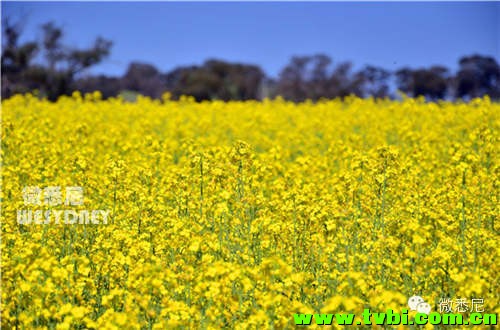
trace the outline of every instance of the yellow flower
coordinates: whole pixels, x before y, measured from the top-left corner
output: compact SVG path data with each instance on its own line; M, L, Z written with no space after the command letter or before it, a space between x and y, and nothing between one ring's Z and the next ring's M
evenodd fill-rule
M243 102L196 102L191 96L174 100L166 93L161 101L138 96L136 103L117 98L103 99L99 92L83 96L78 92L52 103L32 95L17 95L2 102L2 241L2 321L6 328L94 328L98 329L183 328L292 329L294 313L317 313L362 312L365 307L376 313L407 308L408 297L419 294L434 308L441 298L483 299L486 312L500 311L500 303L487 295L498 290L496 256L498 252L497 208L499 159L497 155L500 127L499 104L485 98L466 103L432 102L408 98L398 101L351 98L294 104L281 99ZM110 212L108 224L20 224L26 211L46 211L56 212L101 210ZM37 196L37 185L43 193L45 187L84 187L83 205L67 205L63 194L61 205L44 205L44 194Z

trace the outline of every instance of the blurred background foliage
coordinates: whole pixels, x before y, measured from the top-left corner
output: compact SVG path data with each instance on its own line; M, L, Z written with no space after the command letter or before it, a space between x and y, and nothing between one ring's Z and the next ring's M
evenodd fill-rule
M130 63L125 74L120 77L88 74L88 69L104 60L111 53L112 41L99 37L86 49L74 49L64 44L64 31L52 21L41 26L41 39L20 43L22 25L7 18L2 23L3 35L1 62L2 76L2 98L7 98L15 94L37 91L39 96L54 100L63 95L68 95L75 91L86 93L99 90L105 98L121 95L128 100L134 100L138 94L159 98L168 91L175 100L182 95L192 95L197 101L208 100L258 100L280 96L287 100L299 102L309 99L315 101L324 98L328 99L353 95L361 97L396 98L401 92L411 97L424 96L427 100L458 99L468 100L486 95L493 99L500 99L500 67L495 58L476 54L460 57L458 72L452 72L447 68L439 65L423 68L404 67L394 71L368 65L354 72L351 62L335 62L326 54L316 54L309 56L293 56L277 78L270 78L258 65L229 62L217 59L209 59L201 65L178 67L168 72L161 72L152 64L137 62Z

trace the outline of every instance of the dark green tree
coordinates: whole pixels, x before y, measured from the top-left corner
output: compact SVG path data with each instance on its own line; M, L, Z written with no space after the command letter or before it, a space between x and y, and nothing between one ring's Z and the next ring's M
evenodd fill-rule
M469 98L480 97L484 95L488 95L493 98L496 99L500 98L500 67L496 60L492 57L477 55L471 55L473 56L462 57L459 61L459 70L455 78L455 93L458 98Z
M3 33L5 42L3 46L2 57L2 98L8 97L16 93L22 93L37 89L50 100L55 100L61 95L70 94L74 88L75 79L86 69L100 62L109 55L112 45L111 41L98 37L90 48L82 49L75 49L65 46L62 41L64 35L62 29L57 27L52 21L41 26L42 36L41 40L19 44L20 26L11 23L5 19ZM34 63L35 55L40 51L43 55L44 63Z
M399 90L413 97L423 96L430 100L445 99L449 94L449 90L451 78L449 71L447 68L440 66L431 66L433 67L413 70L414 69L405 68L401 69L396 72L397 85Z

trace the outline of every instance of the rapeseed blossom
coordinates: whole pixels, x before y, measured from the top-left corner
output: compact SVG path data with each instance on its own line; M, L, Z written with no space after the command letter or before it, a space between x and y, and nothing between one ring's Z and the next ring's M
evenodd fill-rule
M484 298L484 310L499 313L498 216L498 196L500 105L485 98L466 103L425 103L421 98L396 101L353 98L295 104L281 99L226 103L219 101L196 103L187 96L176 102L165 96L162 101L141 97L133 104L119 98L102 100L99 93L83 96L76 93L52 103L27 94L2 101L2 324L5 328L38 329L193 329L280 329L293 328L293 313L384 311L405 309L408 296L422 295L435 311L440 297ZM16 211L24 208L22 192L26 186L52 187L80 186L85 188L85 207L111 211L106 225L74 224L21 225L16 222Z

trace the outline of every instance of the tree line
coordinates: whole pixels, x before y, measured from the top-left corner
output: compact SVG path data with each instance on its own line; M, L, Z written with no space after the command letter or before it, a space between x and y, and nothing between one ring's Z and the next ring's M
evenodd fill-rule
M369 65L355 71L351 62L334 63L330 57L324 54L305 56L294 56L282 70L277 78L269 78L259 66L213 59L208 60L201 65L179 67L167 72L161 72L152 64L132 62L123 76L117 77L102 75L85 75L86 70L106 59L110 55L113 42L98 36L91 46L84 49L71 48L64 44L64 34L62 29L52 22L41 25L41 39L20 43L21 25L6 18L3 23L3 39L1 59L2 81L1 98L7 98L15 94L37 91L40 95L54 101L61 95L69 95L76 90L85 93L99 90L105 98L121 95L133 96L139 94L159 99L166 91L175 99L183 95L193 96L197 101L208 100L256 100L280 96L288 100L299 102L309 99L314 101L354 95L361 97L395 98L398 90L411 97L424 96L427 100L454 99L469 99L488 95L493 99L500 99L500 66L493 57L476 54L459 58L458 71L454 73L444 66L435 66L415 69L406 67L391 71L383 68Z

